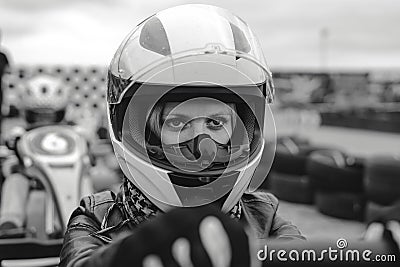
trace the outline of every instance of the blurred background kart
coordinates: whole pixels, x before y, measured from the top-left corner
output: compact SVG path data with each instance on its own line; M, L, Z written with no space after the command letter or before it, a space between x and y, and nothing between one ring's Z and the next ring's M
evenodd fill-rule
M57 259L63 236L71 213L79 204L81 197L93 193L93 186L88 174L91 163L86 140L70 126L57 126L44 126L25 132L15 143L14 151L10 151L3 168L6 179L29 179L29 188L21 188L20 197L26 211L23 227L8 229L4 226L0 231L0 243L7 244L16 244L15 248L21 258L31 255L36 243L45 246L47 251L53 251L53 260L47 258L37 262L43 264L54 263ZM17 207L16 203L2 203L3 209L11 209ZM12 186L18 186L18 183L10 186L6 190L13 190ZM20 176L24 174L22 178L12 176ZM10 199L2 199L6 202ZM30 266L31 262L25 262ZM42 254L38 253L35 258ZM18 172L13 171L18 168Z

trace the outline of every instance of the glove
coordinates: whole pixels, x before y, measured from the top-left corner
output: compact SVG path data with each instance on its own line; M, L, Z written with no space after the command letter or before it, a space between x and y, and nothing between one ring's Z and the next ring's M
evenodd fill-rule
M170 267L174 266L189 267L204 267L208 266L221 267L231 266L236 267L256 266L257 262L255 258L256 252L250 244L252 240L246 233L243 226L226 215L214 207L206 206L193 208L183 208L175 209L148 222L136 229L134 233L123 240L120 245L113 259L113 266L119 267L126 266L161 267Z
M375 218L375 221L369 224L366 231L364 235L364 239L368 241L372 241L381 239L385 239L391 242L397 249L400 253L400 201L397 201L387 212L380 214L379 217Z

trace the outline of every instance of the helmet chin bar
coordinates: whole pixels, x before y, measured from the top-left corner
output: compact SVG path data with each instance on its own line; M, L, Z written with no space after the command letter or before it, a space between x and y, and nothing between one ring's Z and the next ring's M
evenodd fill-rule
M221 144L214 140L207 134L201 134L192 139L178 144L162 145L147 145L146 147L150 157L159 161L163 161L168 164L171 164L180 169L186 172L198 172L203 170L218 169L222 169L226 167L230 161L244 160L244 159L248 158L250 149L248 144L241 145Z
M214 202L218 202L223 196L229 195L233 188L237 182L239 176L239 172L232 172L234 173L223 174L218 177L197 177L172 173L169 173L168 175L173 185L175 190L181 201L183 206L195 206L206 205ZM220 203L220 209L223 203ZM204 180L201 178L205 178Z

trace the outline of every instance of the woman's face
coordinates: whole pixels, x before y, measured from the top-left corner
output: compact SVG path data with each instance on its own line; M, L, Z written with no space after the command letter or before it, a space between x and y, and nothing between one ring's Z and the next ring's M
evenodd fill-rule
M208 134L211 138L217 142L224 144L228 143L233 131L233 124L235 113L230 106L217 100L211 99L197 98L182 103L170 102L166 103L161 116L162 123L161 132L161 139L163 144L175 144L184 142L192 139L201 134Z

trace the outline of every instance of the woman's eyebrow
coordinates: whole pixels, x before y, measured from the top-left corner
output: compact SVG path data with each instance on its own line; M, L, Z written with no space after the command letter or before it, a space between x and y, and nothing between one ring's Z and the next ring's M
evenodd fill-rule
M220 112L222 113L218 113L207 115L208 116L212 117L225 116L230 116L234 115L230 112Z
M174 113L173 114L169 113L170 114L163 114L161 118L162 121L166 121L168 119L178 119L182 121L187 122L191 120L192 120L192 118L184 114Z
M168 114L163 114L162 117L164 119L170 117L186 119L189 120L194 118L186 114L180 113L170 113ZM211 117L228 116L232 116L232 113L228 112L216 112L218 113L204 114L195 117Z

